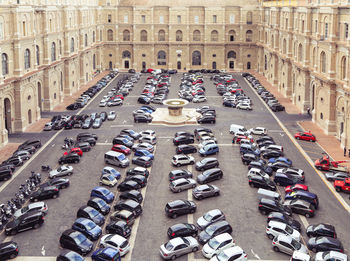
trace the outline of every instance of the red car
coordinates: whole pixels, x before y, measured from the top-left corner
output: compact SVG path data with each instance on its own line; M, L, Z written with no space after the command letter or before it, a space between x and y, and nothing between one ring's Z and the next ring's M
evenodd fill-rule
M148 73L152 73L154 70L151 68L147 69L147 71Z
M83 151L79 148L73 148L68 152L69 151L64 152L64 155L69 155L67 154L75 153L79 155L80 156L81 156L83 155Z
M113 145L113 146L111 150L122 153L126 155L129 155L131 152L131 150L125 146L124 145L117 144Z
M306 185L300 184L297 184L293 185L285 187L285 193L289 193L291 192L300 190L304 191L308 191L308 186Z
M119 98L123 100L124 100L124 99L123 95L116 95L112 98Z
M300 132L296 133L294 137L298 140L304 140L314 142L316 141L316 138L312 133L308 132Z
M232 139L232 143L236 143L240 144L241 139L248 139L248 140L250 139L246 136L234 136L233 141ZM253 143L254 143L254 141L251 137L250 141Z

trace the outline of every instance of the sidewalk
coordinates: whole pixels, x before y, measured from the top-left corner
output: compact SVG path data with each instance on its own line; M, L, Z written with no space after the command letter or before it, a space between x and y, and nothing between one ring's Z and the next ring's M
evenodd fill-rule
M101 79L105 76L109 74L109 71L103 71L90 81L86 84L81 87L78 91L70 96L64 98L63 102L60 104L54 107L53 111L56 112L61 112L66 110L65 107L74 102L74 100L78 98L81 94L89 88L94 85ZM10 157L20 144L18 143L11 143L11 141L9 138L9 143L0 149L0 163ZM43 129L44 125L52 119L49 118L42 118L27 127L24 132L36 133L40 133Z
M310 131L316 136L317 142L322 148L332 159L337 160L350 160L349 156L344 158L343 149L341 146L340 142L335 136L327 135L315 122L302 120L296 122L306 131ZM263 75L257 73L253 71L249 71L254 77L258 79L263 86L276 97L279 101L286 109L286 113L291 114L301 114L301 110L292 103L291 99L286 97L279 93L276 87L272 86ZM348 163L344 163L341 165L346 165L350 168L350 162Z

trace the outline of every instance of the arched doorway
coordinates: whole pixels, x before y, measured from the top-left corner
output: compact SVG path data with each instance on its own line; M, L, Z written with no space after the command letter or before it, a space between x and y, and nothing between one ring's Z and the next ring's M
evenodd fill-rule
M236 57L236 52L234 51L230 51L227 53L227 57L228 65L229 69L233 70L234 68L235 61Z
M12 133L11 118L11 103L9 99L7 98L5 98L4 101L4 112L5 128L7 129L8 133Z
M212 62L212 69L216 69L216 62L214 62L216 61Z
M314 110L315 104L315 85L312 85L311 101L311 110Z
M247 69L251 69L251 62L247 62Z
M39 81L37 85L38 101L38 105L40 109L41 112L42 110L42 95L41 84Z
M124 59L124 69L128 69L130 68L130 64L131 54L128 50L124 50L126 51L123 51L122 56L123 61Z
M111 60L109 63L109 69L112 70L113 68L113 64Z
M178 61L177 64L177 69L180 70L181 70L181 61Z
M28 111L28 124L31 124L32 122L32 113L30 108Z
M142 69L145 70L146 68L146 62L143 61L142 64Z

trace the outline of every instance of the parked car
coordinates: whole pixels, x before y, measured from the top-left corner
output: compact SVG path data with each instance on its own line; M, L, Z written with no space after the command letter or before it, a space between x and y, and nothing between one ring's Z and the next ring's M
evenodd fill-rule
M289 255L292 255L294 251L298 251L306 254L307 253L307 248L302 244L290 236L284 235L280 235L276 237L275 237L272 242L273 250L276 252L282 252Z
M52 179L54 178L68 175L69 176L73 174L73 167L71 166L63 165L65 166L61 166L56 169L52 170L49 174L49 178Z
M79 163L80 161L80 156L78 154L74 153L66 155L65 155L60 158L58 162L60 164L75 163Z
M292 199L294 200L286 200L284 203L284 205L289 207L293 213L304 215L306 217L313 217L315 214L315 210L314 206L310 203L302 200L296 199Z
M105 219L101 213L96 210L96 209L89 206L83 206L79 208L77 214L77 218L84 217L82 218L87 218L91 220L96 224L100 226L105 222Z
M27 205L28 206L22 207L23 208L17 210L13 215L14 218L16 219L23 215L24 215L30 212L35 212L40 211L45 215L47 214L48 210L47 204L45 202L41 201L41 202L32 203Z
M275 201L271 199L262 198L259 203L258 208L261 214L266 215L272 212L280 212L284 213L289 216L293 215L292 214L292 210L287 206L285 206L276 201Z
M276 191L276 184L272 181L270 179L266 179L263 177L259 175L253 175L249 177L248 184L252 187L258 188L262 188L274 191Z
M213 223L205 228L199 235L199 243L203 244L207 243L210 239L220 234L225 233L231 234L232 232L232 228L230 224L225 220L221 220L223 221L220 221Z
M191 236L196 237L198 233L198 231L195 225L186 223L178 223L180 224L176 224L168 228L167 233L167 234L170 239L178 237L184 237Z
M63 232L59 240L61 247L80 253L82 255L86 255L92 250L93 244L85 235L78 231L76 231L72 229L68 229Z
M95 209L103 215L107 215L110 211L110 207L103 199L95 197L93 197L89 199L87 203L87 206L89 206Z
M105 248L110 247L118 250L120 254L120 256L124 256L125 255L129 252L130 248L130 245L127 239L126 240L123 236L116 234L106 234L101 238L100 245L101 248Z
M269 223L271 221L276 221L281 222L287 224L293 228L300 232L301 230L301 223L296 220L282 212L270 212L270 213L267 218L267 223Z
M199 171L201 171L213 168L217 168L219 165L219 163L217 159L215 158L205 158L195 164L195 169Z
M221 210L217 209L214 209L207 212L197 220L196 224L199 229L202 230L204 229L211 224L226 219L224 214Z
M320 237L313 237L308 240L307 245L308 249L314 252L315 253L323 251L333 251L344 252L344 248L341 242L337 239L330 237L322 236L318 236Z
M295 240L299 242L301 238L300 232L297 230L292 228L292 227L285 223L277 221L269 221L266 227L266 234L268 237L268 238L272 240L273 239L279 235L286 235L290 236Z
M174 201L168 202L165 207L165 211L168 216L172 218L175 218L179 216L180 215L182 215L195 212L197 207L195 203L193 201L185 200L176 200Z
M216 180L222 179L223 177L223 173L221 169L217 168L213 168L205 170L202 174L201 174L197 176L197 181L199 184L203 184Z
M106 188L98 186L92 189L90 195L92 197L97 197L102 199L108 203L111 203L114 199L114 195L111 191Z
M211 239L203 246L202 251L203 256L207 258L211 258L218 255L219 254L224 250L235 246L235 242L232 237L229 233L223 233L216 236ZM239 258L242 256L240 256L233 260L240 260ZM221 260L220 256L218 260Z
M217 186L213 185L209 185L205 184L206 185L200 185L193 189L192 193L193 197L199 200L206 198L220 195L220 190Z
M190 189L191 188L195 188L196 184L196 182L194 179L188 178L179 178L181 179L177 179L170 182L169 187L172 192L180 192L184 190Z
M19 251L17 243L13 241L10 241L6 242L0 243L0 260L4 260L13 259L17 257Z
M179 155L174 155L172 159L172 164L177 167L185 165L194 164L194 158L191 156L190 156L183 154L177 154Z
M299 132L294 135L294 137L298 140L304 140L314 142L316 142L316 138L312 133L308 132Z
M40 227L44 222L44 213L39 210L40 211L32 211L20 216L16 219L13 220L6 224L5 230L5 234L8 236L11 235L15 235L20 232L25 231L29 229L36 229Z
M111 234L117 234L123 236L124 238L128 238L131 234L131 230L130 226L124 221L120 220L119 221L115 221L110 223L106 226L106 233Z
M320 224L313 225L309 225L306 229L306 233L308 237L312 237L325 236L335 238L337 238L337 234L335 230L335 227L332 225L324 223L318 223Z
M336 260L343 261L347 261L348 259L346 254L336 251L327 251L323 252L320 252L316 253L314 260L317 261L329 261Z
M31 194L30 199L31 202L38 202L36 201L53 198L56 199L59 195L59 188L55 186L49 186L47 187L39 188L39 189Z
M102 234L102 230L100 226L96 225L94 222L89 219L85 218L80 218L76 219L71 228L82 233L88 238L93 241L97 240L101 235Z
M160 248L160 253L163 259L172 259L172 260L176 259L176 258L189 253L198 251L199 247L199 245L196 239L190 236L191 237L180 237L174 238L169 241L166 243L161 245Z

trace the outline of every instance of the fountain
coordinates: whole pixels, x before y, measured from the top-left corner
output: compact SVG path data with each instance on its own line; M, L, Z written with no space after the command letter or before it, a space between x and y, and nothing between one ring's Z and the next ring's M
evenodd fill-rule
M181 116L182 114L182 110L184 106L188 104L188 102L187 100L179 99L168 99L164 101L163 100L163 104L167 106L168 106L168 111L170 116Z

